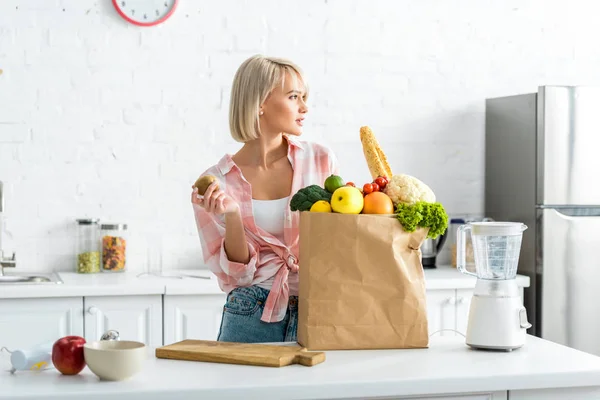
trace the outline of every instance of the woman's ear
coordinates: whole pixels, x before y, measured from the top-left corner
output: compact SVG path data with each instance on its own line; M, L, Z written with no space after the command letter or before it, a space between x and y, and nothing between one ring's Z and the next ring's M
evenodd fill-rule
M268 109L268 104L272 94L272 92L271 91L261 103L259 103L259 116L265 114L267 107Z

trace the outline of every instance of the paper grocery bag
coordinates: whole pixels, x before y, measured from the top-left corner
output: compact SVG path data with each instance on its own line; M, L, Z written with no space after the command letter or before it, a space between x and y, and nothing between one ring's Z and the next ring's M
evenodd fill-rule
M428 348L428 329L425 286L420 247L426 238L429 229L418 228L414 233L407 233L395 217L362 214L356 215L332 213L302 212L300 218L298 342L310 350Z

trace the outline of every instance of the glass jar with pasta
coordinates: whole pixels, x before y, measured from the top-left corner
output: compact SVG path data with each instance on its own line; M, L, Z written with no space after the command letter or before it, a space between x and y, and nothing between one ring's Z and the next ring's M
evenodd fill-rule
M126 267L127 232L127 224L111 223L105 223L100 226L102 253L102 272L120 272L125 271Z

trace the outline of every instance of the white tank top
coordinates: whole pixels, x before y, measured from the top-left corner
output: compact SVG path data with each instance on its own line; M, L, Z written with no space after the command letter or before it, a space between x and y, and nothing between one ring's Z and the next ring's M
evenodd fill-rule
M258 200L252 199L254 218L256 225L276 237L283 242L283 237L285 213L288 206L289 197L285 197L285 198L273 200Z
M256 225L262 229L268 232L278 239L283 243L284 241L284 229L285 213L288 206L289 197L273 200L258 200L252 199L254 218ZM289 272L288 281L290 295L298 296L298 274ZM256 285L270 291L275 277L271 277L266 280Z

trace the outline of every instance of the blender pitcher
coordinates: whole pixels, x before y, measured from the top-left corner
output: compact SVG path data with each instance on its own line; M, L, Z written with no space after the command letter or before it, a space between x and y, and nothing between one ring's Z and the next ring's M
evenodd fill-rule
M493 280L504 280L516 278L517 269L522 239L522 232L528 228L523 223L503 222L476 222L460 226L457 233L457 268L463 273L475 276L480 279ZM465 244L466 233L471 230L471 237L475 262L476 274L466 270L466 259Z
M526 337L526 329L531 328L516 282L516 277L523 232L528 227L522 223L508 222L477 222L460 226L457 231L458 240L457 257L457 267L463 273L478 277L470 305L465 343L473 348L511 351L524 345ZM466 265L465 236L470 229L475 263L475 273L468 271Z

